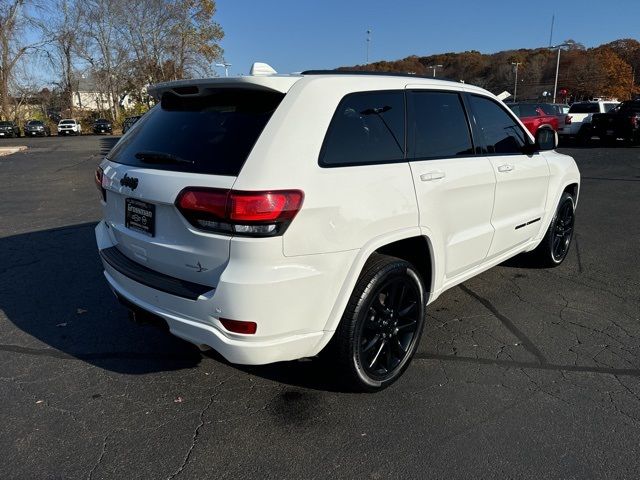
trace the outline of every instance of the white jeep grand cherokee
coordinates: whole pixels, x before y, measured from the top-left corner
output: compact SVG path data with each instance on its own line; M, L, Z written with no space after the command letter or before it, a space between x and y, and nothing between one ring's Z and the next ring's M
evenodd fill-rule
M528 251L542 266L558 266L566 256L571 241L580 177L574 159L553 151L558 140L553 133L536 142L510 110L487 91L469 85L412 76L311 71L296 75L266 75L181 81L156 85L151 91L160 102L112 150L97 169L96 180L102 195L105 219L95 229L107 281L120 300L138 316L162 320L175 335L202 347L211 346L231 362L242 364L261 364L313 356L324 350L356 389L377 391L400 377L416 350L425 320L425 308L445 290L515 255Z

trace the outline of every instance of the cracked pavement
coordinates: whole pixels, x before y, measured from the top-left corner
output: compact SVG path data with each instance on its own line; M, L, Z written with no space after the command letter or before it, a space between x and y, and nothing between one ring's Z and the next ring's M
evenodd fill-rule
M529 268L517 261L509 261L443 294L428 310L428 319L417 356L402 379L378 395L341 393L319 361L301 361L258 367L237 367L154 328L132 324L109 291L102 276L92 231L100 213L92 175L100 157L113 145L113 137L88 137L5 140L2 145L29 145L28 151L0 158L0 451L0 470L5 478L80 479L311 478L636 478L640 465L640 148L562 149L576 158L583 175L574 242L565 264L553 270Z

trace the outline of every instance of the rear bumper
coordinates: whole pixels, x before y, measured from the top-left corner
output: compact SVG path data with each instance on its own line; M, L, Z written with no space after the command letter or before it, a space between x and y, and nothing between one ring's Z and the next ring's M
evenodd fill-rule
M255 365L291 360L316 355L328 341L334 332L324 331L350 263L353 253L343 252L337 254L308 256L303 263L299 257L292 260L282 257L281 242L277 268L260 262L269 262L270 252L264 247L261 257L250 257L247 252L240 252L241 259L229 262L216 288L210 287L190 298L158 289L158 278L147 281L126 270L126 266L116 264L107 252L116 247L111 232L103 221L96 226L96 238L103 262L105 276L112 290L119 296L141 309L164 319L172 334L199 346L210 346L232 363ZM246 335L229 332L221 324L219 317L241 320L255 321L259 327L255 335Z

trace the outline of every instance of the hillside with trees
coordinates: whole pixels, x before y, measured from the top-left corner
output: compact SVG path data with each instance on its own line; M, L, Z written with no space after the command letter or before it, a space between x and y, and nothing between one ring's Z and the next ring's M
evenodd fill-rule
M340 68L345 70L388 71L432 76L434 65L443 65L436 70L438 77L480 86L496 94L505 91L513 93L515 77L514 63L518 63L518 99L542 100L544 92L553 92L557 58L557 49L540 48L530 49L509 50L491 54L483 54L477 51L469 51L458 53L446 53L427 56L410 56L400 60L379 62ZM602 97L609 97L624 100L640 93L640 42L633 39L621 39L593 48L586 48L578 42L566 41L572 45L564 47L561 53L558 83L558 91L566 91L565 95L558 94L558 101L574 101Z

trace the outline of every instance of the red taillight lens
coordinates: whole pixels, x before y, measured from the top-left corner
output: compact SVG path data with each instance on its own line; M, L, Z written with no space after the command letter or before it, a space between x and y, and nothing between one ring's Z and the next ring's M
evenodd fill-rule
M209 216L221 219L225 219L227 201L229 190L206 189L196 190L192 190L186 189L181 192L177 200L177 205L179 209L195 213L197 212L204 213Z
M633 128L637 128L638 126L639 118L637 116L633 116L632 118L631 116L631 123Z
M98 167L95 172L94 179L96 186L100 192L102 197L102 201L106 201L106 191L104 187L103 188L104 173L102 168Z
M273 236L282 234L300 209L304 198L303 192L298 190L287 190L256 192L238 191L221 189L195 188L190 187L183 190L177 197L176 206L187 220L194 226L200 229L220 233L229 233L248 236Z
M302 203L303 195L301 191L293 190L288 191L266 192L236 192L232 191L230 197L230 209L229 214L231 220L242 222L270 222L292 218L298 211Z
M565 124L567 125L571 124L572 120L572 116L568 115L567 115L565 119Z
M254 322L233 320L221 318L220 317L220 321L224 327L226 329L231 332L245 334L255 334L257 330L257 324Z

